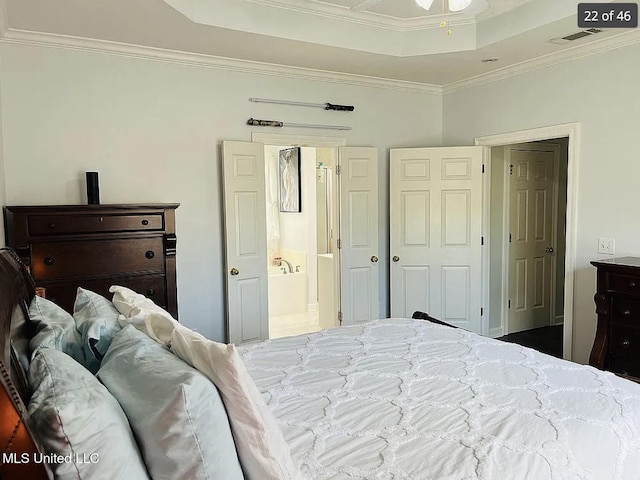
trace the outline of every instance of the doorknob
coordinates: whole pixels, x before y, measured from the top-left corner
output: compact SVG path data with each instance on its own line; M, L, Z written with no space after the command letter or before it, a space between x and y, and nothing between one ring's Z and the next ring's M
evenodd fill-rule
M239 270L235 268L233 268L230 270L230 274L233 276L235 276L239 274Z
M374 256L370 257L372 258L370 259L372 263L377 263L379 261L378 257L374 255Z
M401 259L397 256L393 256L392 259L393 262L397 262Z
M553 247L548 247L544 250L548 253L553 253L554 251Z

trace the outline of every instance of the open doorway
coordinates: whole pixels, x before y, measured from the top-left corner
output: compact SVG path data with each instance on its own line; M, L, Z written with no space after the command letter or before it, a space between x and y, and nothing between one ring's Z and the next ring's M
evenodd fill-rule
M276 338L309 333L336 326L339 301L335 296L339 289L335 282L339 280L337 260L334 256L338 229L336 218L337 194L335 172L337 152L336 148L325 148L265 145L266 211L267 228L269 319L269 338ZM296 179L288 184L284 182L285 173L289 174L292 168Z
M492 262L491 295L494 305L506 302L502 309L503 315L497 329L500 339L530 347L562 359L564 340L564 290L566 246L567 182L569 138L554 139L492 147L492 189L491 216L494 220L491 225L492 257L499 260Z

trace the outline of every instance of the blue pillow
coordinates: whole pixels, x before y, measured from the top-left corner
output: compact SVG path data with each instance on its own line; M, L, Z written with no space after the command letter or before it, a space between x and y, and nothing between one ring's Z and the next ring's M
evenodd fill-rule
M35 296L31 302L29 308L29 314L30 320L36 324L36 333L29 342L29 348L32 358L37 350L42 347L48 347L68 354L81 364L85 364L85 356L82 344L82 337L76 326L74 319L69 313L54 303L42 297Z
M150 474L155 479L181 480L210 479L238 480L244 478L237 455L227 415L217 389L205 376L175 356L166 348L129 324L116 334L97 375L120 403L128 417Z
M30 365L29 380L33 392L29 405L30 423L48 454L55 454L67 458L63 461L50 463L57 480L76 480L85 479L100 480L123 479L137 480L148 479L148 475L126 417L119 404L97 378L69 356L59 351L48 348L38 348Z
M119 313L109 300L93 292L79 287L75 301L73 318L82 337L82 341L85 357L85 365L88 370L95 374L99 369L103 358L107 351L115 334L121 329L118 319Z

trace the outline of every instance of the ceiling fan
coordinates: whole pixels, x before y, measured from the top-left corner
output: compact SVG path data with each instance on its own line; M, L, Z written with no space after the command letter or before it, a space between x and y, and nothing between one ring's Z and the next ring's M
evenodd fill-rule
M470 6L474 0L448 0L448 8L450 12L458 12L463 10ZM385 0L364 0L351 7L351 10L358 11L366 10L368 8L376 5L380 3ZM420 7L426 10L430 9L434 1L435 0L414 0Z

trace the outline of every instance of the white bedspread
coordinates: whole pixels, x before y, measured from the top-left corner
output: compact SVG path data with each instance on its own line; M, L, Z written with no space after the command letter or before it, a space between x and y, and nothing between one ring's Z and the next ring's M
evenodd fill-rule
M312 334L269 341L240 350L252 376L279 421L295 459L308 479L457 479L595 479L640 480L640 386L590 367L566 362L526 348L420 320L388 319L353 327L343 327Z

